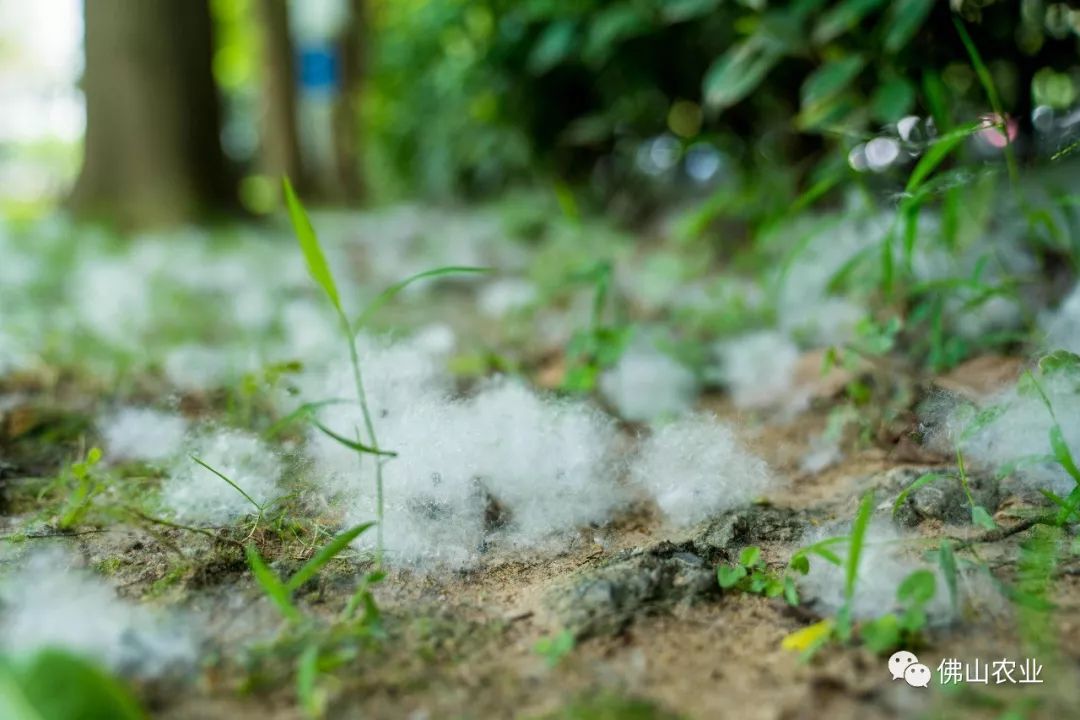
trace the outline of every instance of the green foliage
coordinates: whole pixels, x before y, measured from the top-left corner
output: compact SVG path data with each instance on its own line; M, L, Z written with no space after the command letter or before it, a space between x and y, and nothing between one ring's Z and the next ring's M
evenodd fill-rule
M734 589L739 591L771 597L783 596L790 605L798 605L799 599L793 573L805 574L808 569L808 564L804 562L805 557L798 561L794 561L782 575L769 570L761 556L759 547L749 546L741 551L737 564L717 567L717 576L720 587L726 590Z
M17 660L0 656L0 716L8 720L141 720L147 716L125 686L92 663L65 651L48 649L41 651L26 659Z
M920 632L925 628L927 621L925 607L936 595L936 577L930 570L921 569L913 572L905 578L897 588L896 598L902 610L899 614L887 613L878 618L861 624L859 628L859 637L870 650L879 653L886 653L896 649L918 646Z
M573 277L572 282L590 284L594 290L593 310L589 327L575 332L566 348L566 361L567 367L562 387L566 392L587 393L595 389L601 373L616 364L632 339L633 329L632 325L619 323L611 324L604 321L612 277L612 265L607 262L601 262L588 270Z
M343 551L358 537L375 524L368 522L357 525L342 532L320 550L286 581L282 581L264 561L254 544L248 544L245 549L247 560L259 585L285 618L294 623L300 622L305 618L292 600L292 594L312 578L328 563Z
M95 466L100 462L102 454L99 448L93 446L86 454L83 460L71 463L57 479L56 483L67 496L55 524L60 530L69 530L80 522L91 508L93 498L102 491L104 485L94 471Z
M572 631L564 629L553 635L539 639L534 646L534 652L543 657L548 667L555 667L572 652L576 645L576 639Z

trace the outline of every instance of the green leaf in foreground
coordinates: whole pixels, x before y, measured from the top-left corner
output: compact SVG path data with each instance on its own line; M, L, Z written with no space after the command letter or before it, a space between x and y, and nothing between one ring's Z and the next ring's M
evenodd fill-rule
M287 177L282 179L286 203L292 224L311 276L323 290L334 307L339 313L343 312L339 294L332 274L307 213Z
M26 661L15 663L0 657L0 716L6 720L142 720L147 717L125 686L92 663L77 656L60 650L48 649L37 653Z
M289 590L269 567L265 562L253 544L248 544L245 549L247 560L258 583L285 618L293 622L298 622L302 619L302 615L291 599Z
M323 547L294 574L285 585L286 591L295 591L316 575L326 564L346 548L354 540L375 524L371 522L366 522L353 527L339 534L329 543Z

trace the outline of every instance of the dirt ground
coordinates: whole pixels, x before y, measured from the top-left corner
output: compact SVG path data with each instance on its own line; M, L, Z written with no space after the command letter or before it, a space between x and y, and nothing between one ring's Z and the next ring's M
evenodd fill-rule
M542 560L494 556L482 569L434 576L399 569L375 590L389 637L366 648L327 675L328 718L732 718L749 719L938 717L942 718L1075 717L1080 702L1080 562L1063 559L1055 598L1056 656L1041 656L1043 684L914 688L890 678L885 659L858 647L828 646L809 661L780 646L785 636L820 619L812 606L792 608L783 601L710 588L692 592L680 588L684 575L667 569L684 562L698 577L711 575L716 562L731 561L744 545L759 544L767 560L782 568L799 538L798 529L833 520L850 520L864 491L877 487L885 503L897 471L930 467L945 461L910 444L901 418L894 437L853 444L839 463L819 473L800 472L799 460L825 425L830 403L821 402L791 419L740 414L718 397L702 404L743 429L744 438L789 484L758 506L689 532L664 528L645 506L612 526L584 532L573 548ZM124 597L180 607L206 620L214 646L196 675L140 688L153 716L174 720L282 720L302 717L287 670L266 660L253 671L229 652L262 633L268 640L281 621L251 578L240 550L185 530L132 523L70 537L28 538L21 544L60 543L74 547L93 568L113 557L110 575ZM593 622L566 656L553 663L534 649L571 623L558 599L595 573L645 560L656 562L660 579L650 600L617 606L620 616ZM1005 603L954 628L933 631L924 647L911 648L932 669L944 658L1027 658L1009 606ZM356 566L342 560L301 598L313 611L329 615L341 607L355 586ZM1002 579L1009 579L1024 531L977 545L980 558ZM914 531L932 537L978 540L984 531L925 518ZM995 518L1005 531L1016 526L1019 499L1003 497ZM34 475L33 458L23 458L19 472L6 472L7 497L21 497L20 475ZM35 406L33 393L4 416L6 437L17 435L20 409ZM17 501L0 520L0 535L14 531L19 521ZM300 563L303 551L278 562ZM191 561L177 567L180 547Z

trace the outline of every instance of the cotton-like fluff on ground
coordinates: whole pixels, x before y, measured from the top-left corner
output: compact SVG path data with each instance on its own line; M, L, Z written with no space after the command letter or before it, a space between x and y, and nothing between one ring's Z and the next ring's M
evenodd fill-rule
M32 555L25 567L0 582L0 598L4 611L0 616L0 649L15 654L29 654L44 648L61 648L101 662L113 671L131 676L150 678L192 667L197 659L196 639L189 624L152 612L148 607L125 602L101 579L71 565L70 560L59 550Z
M614 407L621 417L630 421L646 422L659 418L681 415L692 407L698 392L698 381L691 371L673 358L657 349L650 343L634 343L624 353L615 366L601 375L599 388L604 399Z
M616 485L617 463L611 453L617 433L610 419L587 406L543 397L512 381L493 382L466 399L452 396L452 385L430 343L418 337L391 346L365 340L367 351L361 353L369 402L380 447L398 453L384 464L385 509L384 538L389 561L425 567L464 567L475 563L492 544L508 549L542 549L564 545L578 527L607 520L621 499ZM374 463L317 431L309 437L309 450L315 462L314 473L343 506L350 524L374 519L376 513ZM340 434L352 436L365 425L356 404L326 406L320 420ZM332 374L325 392L334 397L348 397L352 392L351 375L344 371ZM359 538L359 545L372 546L377 535L373 531Z
M656 429L643 443L631 466L631 479L653 497L667 521L680 526L691 525L717 513L748 504L775 486L775 480L765 461L745 449L730 426L707 414L698 414Z
M195 344L183 344L169 350L164 357L164 372L171 384L182 391L193 393L211 390L225 386L237 380L246 372L255 371L260 365L257 357L252 353L233 348L208 346Z
M797 226L788 229L785 234L809 238L796 255L783 265L778 278L779 291L775 302L779 329L793 337L797 337L808 347L822 347L844 343L852 338L858 321L865 315L865 310L856 300L831 294L830 285L835 276L858 254L874 246L888 230L893 217L887 214L871 215L852 209L842 221L830 217L818 218L808 227Z
M799 357L799 349L785 334L774 331L758 331L716 344L713 351L719 362L715 376L728 387L737 407L757 409L785 405L801 405L806 399L792 398L791 393L795 380L794 373Z
M149 408L125 407L114 412L103 419L99 424L107 457L114 460L135 460L152 462L164 460L175 455L181 450L189 425L183 417Z
M219 429L204 432L187 448L188 452L230 479L260 505L264 505L280 495L278 483L282 470L280 458L257 437L240 431ZM162 502L175 517L187 522L223 524L256 511L252 503L226 481L185 455L174 463L162 488Z
M1046 314L1042 319L1041 326L1045 333L1044 346L1048 349L1063 349L1075 353L1080 353L1080 285L1077 285L1054 312Z
M919 561L911 539L903 536L886 520L874 518L867 528L860 560L852 610L853 617L858 620L872 619L900 609L896 595L897 587L915 570L926 569L934 573L936 580L936 593L925 608L931 622L947 622L951 617L951 606L947 586L939 569ZM842 565L836 565L817 555L810 555L810 572L799 580L800 592L814 602L817 609L824 615L834 615L845 605L845 564L849 546L845 541L828 547L842 560ZM804 546L830 538L845 535L851 531L850 524L821 527L804 539Z
M536 301L537 293L535 286L530 282L522 278L503 278L491 282L483 286L477 297L477 304L479 309L485 316L493 318L501 318L513 312L527 307Z
M610 455L616 433L609 419L586 406L542 398L520 385L504 381L481 390L474 398L455 400L431 394L378 421L379 444L399 454L385 465L385 541L388 557L397 562L421 565L467 566L475 562L493 542L507 549L544 549L562 544L578 527L607 520L621 499L615 483L615 459ZM350 522L360 522L375 517L372 467L369 462L361 483L350 483L357 493L348 503ZM357 458L354 454L341 459L348 464L337 473L356 477ZM361 538L362 546L375 542L373 534Z
M1022 486L1035 491L1046 489L1065 496L1076 483L1058 463L1051 461L1036 462L1035 458L1053 456L1050 433L1054 421L1037 389L1023 381L978 405L943 397L926 405L921 413L929 444L951 452L960 449L971 467L992 472L1014 464L1007 481L1018 481ZM1036 375L1054 410L1065 441L1075 456L1080 455L1080 379L1067 371L1048 376Z

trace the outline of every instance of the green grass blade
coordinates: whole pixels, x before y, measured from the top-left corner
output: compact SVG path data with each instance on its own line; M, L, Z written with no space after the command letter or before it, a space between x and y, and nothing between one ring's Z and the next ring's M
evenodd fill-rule
M257 581L267 595L287 620L298 623L302 618L300 611L293 603L290 596L290 592L264 561L253 544L248 544L245 549L247 561Z
M283 177L283 189L290 218L309 271L312 277L323 290L338 313L343 312L339 294L332 274L307 213L287 177Z
M306 715L310 718L317 718L322 717L323 709L317 686L319 671L319 647L314 641L305 647L298 661L296 681L297 696Z
M345 437L331 430L317 420L312 419L312 424L322 432L343 445L358 452L387 457L396 457L397 453L392 451L388 451L375 448Z
M951 544L948 540L943 539L939 547L938 558L949 594L952 612L955 614L958 609L958 570L955 555Z
M922 156L912 172L905 187L905 192L913 193L922 185L933 171L967 138L977 132L982 127L978 124L969 124L952 131L944 135L932 144Z
M454 274L489 273L492 269L483 267L461 266L445 266L418 273L393 284L377 296L364 310L354 325L354 331L358 331L369 321L371 317L406 288L416 282L421 280Z
M188 456L194 461L227 483L245 498L255 507L257 511L262 512L263 506L254 500L251 496L232 480L222 473L208 464L198 457L194 455Z
M323 407L336 404L348 404L353 401L343 399L332 399L328 400L305 403L292 412L273 423L270 427L265 430L263 434L266 439L273 439L285 430L290 425L301 420L306 420L313 416L315 412Z
M849 608L853 601L865 536L873 510L873 493L867 493L861 501L857 515L853 524L849 542L845 572L845 594L846 602Z
M1066 471L1079 486L1080 484L1080 470L1077 466L1066 442L1060 425L1055 423L1050 431L1050 440L1055 459Z
M294 574L285 585L287 591L295 591L316 575L326 564L340 553L354 540L360 535L375 524L371 522L366 522L351 528L337 535L333 540L323 547Z
M895 516L903 504L912 493L924 486L941 478L940 474L931 472L921 476L899 494L893 504L892 513Z
M975 44L960 18L954 15L953 21L971 62L993 110L1002 123L1006 123L1006 117L1001 100L991 73L982 58ZM1001 129L1005 140L1004 151L1010 180L1014 185L1018 180L1018 172L1014 153L1007 125Z

